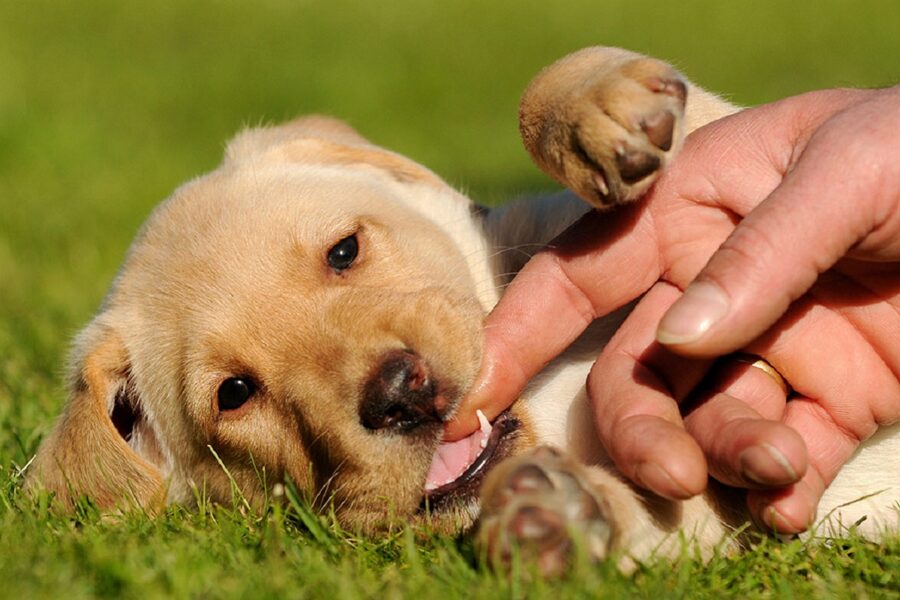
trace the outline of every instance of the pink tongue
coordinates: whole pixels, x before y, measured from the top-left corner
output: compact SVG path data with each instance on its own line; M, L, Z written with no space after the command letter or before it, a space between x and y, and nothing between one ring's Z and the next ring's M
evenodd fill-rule
M442 443L436 451L426 478L425 490L430 491L449 483L462 475L465 471L485 449L490 433L491 426L482 417L482 428L469 436L458 441Z

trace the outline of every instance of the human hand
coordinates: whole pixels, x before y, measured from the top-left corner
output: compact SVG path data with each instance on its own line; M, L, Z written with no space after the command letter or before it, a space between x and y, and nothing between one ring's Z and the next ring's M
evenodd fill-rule
M589 214L523 268L486 323L485 355L479 380L447 434L452 439L474 429L474 411L480 407L491 419L515 399L530 377L571 342L593 319L646 294L596 362L588 382L600 438L622 472L640 485L670 498L686 498L703 490L708 472L725 483L754 489L747 500L756 518L786 533L807 528L821 493L860 442L883 424L900 418L900 173L896 132L900 117L900 87L878 91L831 91L808 94L739 113L696 131L645 201L610 214ZM742 364L713 363L710 358L741 348L764 357L792 384L795 394L787 404L784 392L762 372ZM692 407L683 420L678 404L687 398Z

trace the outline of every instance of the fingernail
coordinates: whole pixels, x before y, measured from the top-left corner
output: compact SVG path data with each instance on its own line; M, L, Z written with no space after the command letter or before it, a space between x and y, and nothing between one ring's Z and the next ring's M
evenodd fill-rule
M659 495L672 500L683 500L691 497L693 495L670 476L671 475L657 464L648 462L643 462L638 465L635 470L635 478L640 485Z
M760 516L764 526L768 528L772 531L784 534L788 534L795 533L797 528L783 515L775 508L771 505L763 505L760 509Z
M809 518L805 521L801 520L798 522L793 521L780 511L770 504L765 504L760 507L760 517L764 526L777 533L790 536L798 534L810 528L814 523L814 519L815 511L811 512Z
M745 449L739 456L739 463L742 474L748 479L757 483L768 486L775 485L786 485L797 481L799 477L793 467L784 455L776 448L769 444L759 444Z
M814 524L817 512L817 498L810 496L809 489L801 482L796 485L783 488L779 490L751 491L748 495L748 506L758 523L765 527L782 534L792 535L803 532Z
M705 334L711 327L728 314L730 306L728 298L721 288L713 283L701 281L691 284L685 291L682 297L671 306L662 319L657 331L657 340L664 344L678 344L689 343L697 340Z

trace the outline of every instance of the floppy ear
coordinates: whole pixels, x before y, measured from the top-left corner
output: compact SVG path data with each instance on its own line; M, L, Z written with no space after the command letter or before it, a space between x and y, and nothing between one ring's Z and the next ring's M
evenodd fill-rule
M330 117L313 115L300 118L279 126L246 129L233 138L226 149L226 163L262 158L312 164L332 164L376 167L401 182L417 182L445 188L445 183L434 173L410 159L372 144L344 122Z
M68 401L52 432L43 442L29 470L25 486L28 490L46 489L55 493L56 500L66 509L71 509L78 498L88 496L102 508L123 508L130 505L152 510L162 505L166 499L163 477L157 468L137 454L126 442L125 437L131 435L141 416L140 402L130 380L127 353L118 335L98 318L84 330L76 341Z

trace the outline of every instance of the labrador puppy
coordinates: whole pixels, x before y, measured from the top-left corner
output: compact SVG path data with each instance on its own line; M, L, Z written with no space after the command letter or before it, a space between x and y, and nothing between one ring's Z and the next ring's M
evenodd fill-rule
M640 198L675 155L685 134L737 109L691 83L665 63L619 49L589 48L565 58L536 76L523 98L520 115L524 143L540 166L566 186L569 191L489 210L478 207L423 166L368 142L348 126L326 117L306 117L280 126L248 129L230 141L221 167L182 186L153 213L139 233L97 316L77 337L71 357L69 401L31 466L27 487L50 490L63 508L84 494L110 510L133 504L151 510L166 503L192 503L200 492L211 500L229 502L235 485L250 503L264 504L274 487L289 478L348 527L375 534L393 521L427 521L439 531L469 530L481 515L477 541L492 559L503 564L519 549L547 574L564 570L578 536L590 556L600 561L616 549L633 558L676 551L679 530L708 552L747 519L739 493L718 489L683 503L645 496L617 475L592 431L583 383L591 364L624 316L624 311L595 323L574 345L544 370L514 407L465 440L442 444L442 430L479 370L482 320L524 258L519 249L543 245L592 207L602 211ZM896 520L889 507L900 499L900 433L894 426L869 441L831 486L821 509L848 524L868 515L862 529L872 536Z

